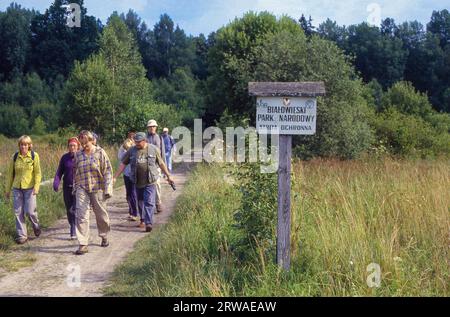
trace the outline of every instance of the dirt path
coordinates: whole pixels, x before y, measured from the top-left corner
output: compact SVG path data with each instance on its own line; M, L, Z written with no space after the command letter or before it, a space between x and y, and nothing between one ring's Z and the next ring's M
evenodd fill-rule
M94 217L91 214L91 232L89 254L79 257L72 254L78 248L77 241L68 241L68 224L66 219L61 219L51 228L45 231L40 238L29 242L28 247L37 261L31 266L6 275L0 278L0 296L102 296L101 289L109 279L116 265L120 263L133 248L135 243L147 235L142 229L137 228L137 223L127 221L128 211L128 206L125 199L125 189L122 187L115 190L114 196L108 203L108 209L111 221L110 247L105 249L100 247L101 240L98 236ZM156 229L163 224L167 223L174 209L176 199L181 194L186 179L187 167L181 167L174 171L173 177L177 187L177 191L173 191L166 181L162 180L164 212L155 216L154 220ZM151 234L158 234L158 230L154 230Z

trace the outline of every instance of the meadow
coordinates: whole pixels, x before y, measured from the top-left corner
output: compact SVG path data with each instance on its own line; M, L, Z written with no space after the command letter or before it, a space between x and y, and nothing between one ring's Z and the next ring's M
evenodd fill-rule
M104 290L105 295L112 296L450 296L449 247L450 217L450 163L445 159L431 161L382 158L350 161L326 160L298 161L293 164L292 211L292 266L289 272L280 271L275 264L273 245L275 238L276 214L274 206L267 205L273 218L268 225L271 237L255 242L246 259L237 250L240 233L236 213L243 206L241 180L231 177L229 166L199 165L191 175L171 222L155 234L137 243L136 249L115 272L112 285ZM367 281L369 277L368 266L374 263L381 267L381 284L377 287L369 287ZM245 189L265 193L266 187L275 188L273 184L260 182L255 184L246 184ZM257 201L247 202L246 206L258 205ZM257 225L259 215L254 215L252 221Z

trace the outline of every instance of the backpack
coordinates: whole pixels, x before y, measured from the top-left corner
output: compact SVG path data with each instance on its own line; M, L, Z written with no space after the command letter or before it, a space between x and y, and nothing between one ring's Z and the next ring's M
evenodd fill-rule
M15 176L15 163L17 160L19 153L20 152L16 152L13 157L13 163L14 161L13 168L13 179ZM34 164L35 154L35 153L32 149L31 152L31 157Z

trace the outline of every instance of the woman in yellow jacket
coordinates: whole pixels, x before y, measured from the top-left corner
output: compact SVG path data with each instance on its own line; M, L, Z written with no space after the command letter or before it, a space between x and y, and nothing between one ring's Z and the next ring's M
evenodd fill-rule
M35 236L39 237L41 233L36 207L36 196L39 192L39 188L41 180L41 170L40 166L39 155L32 150L32 139L28 136L22 136L18 141L19 151L13 155L10 165L8 173L6 189L6 196L8 200L12 189L13 197L13 203L16 221L16 229L18 237L16 240L18 244L23 244L27 242L28 238L25 217L27 214L32 224Z

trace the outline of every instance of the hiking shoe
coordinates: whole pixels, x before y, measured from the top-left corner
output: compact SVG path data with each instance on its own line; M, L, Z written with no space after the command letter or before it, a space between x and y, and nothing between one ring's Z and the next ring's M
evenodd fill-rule
M34 229L34 233L36 237L39 237L40 236L42 232L40 228L36 228L38 229Z
M101 247L104 247L105 248L109 246L109 242L107 238L102 238Z
M141 221L139 225L137 226L142 229L145 228L145 223Z
M128 218L128 221L134 222L138 221L138 217L130 215Z
M77 236L76 235L72 235L70 238L70 241L73 241L77 239Z
M86 246L80 246L78 250L74 253L77 255L83 255L87 253L88 253L88 247Z
M26 243L28 239L24 237L19 237L21 238L17 238L16 241L17 244L22 245Z
M152 225L146 225L146 232L151 232L153 228L152 229Z

